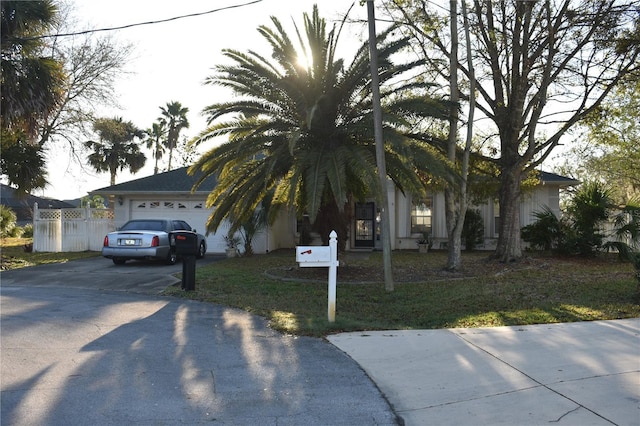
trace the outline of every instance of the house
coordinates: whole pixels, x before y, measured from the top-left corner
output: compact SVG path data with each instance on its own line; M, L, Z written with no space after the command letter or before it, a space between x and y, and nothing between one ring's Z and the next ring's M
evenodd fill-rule
M204 181L194 192L190 191L198 178L187 174L187 167L91 191L91 195L113 196L115 200L114 207L115 227L121 226L130 219L161 217L179 218L187 221L193 227L202 232L206 230L205 225L211 210L206 207L206 198L217 183L213 176ZM437 244L447 241L444 208L444 194L435 192L426 198L415 199L396 190L390 181L387 188L389 196L392 250L417 249L416 242L424 230L430 232ZM522 227L535 221L533 214L546 206L559 215L560 211L560 189L579 183L574 180L550 173L541 172L541 185L524 195L519 215ZM353 205L353 223L347 249L381 249L379 208L373 200ZM281 248L293 248L299 241L299 224L294 213L282 213L275 222L253 240L254 253L264 253ZM489 199L486 203L475 207L479 209L484 220L485 238L484 249L493 249L497 240L499 210L497 200ZM207 235L208 252L224 253L226 246L224 239L229 226L222 225L216 233Z
M39 197L28 194L22 195L17 193L15 189L7 185L0 184L0 204L10 208L16 215L16 222L18 226L22 226L33 223L33 207L36 202L42 208L60 209L63 208L74 208L73 204L63 201Z

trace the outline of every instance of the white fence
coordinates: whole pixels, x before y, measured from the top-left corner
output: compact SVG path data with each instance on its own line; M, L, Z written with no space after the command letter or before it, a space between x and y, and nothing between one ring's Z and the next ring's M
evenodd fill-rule
M72 209L39 209L35 202L33 214L34 219L33 228L33 252L67 252L90 251L100 251L103 244L104 236L115 229L113 210L107 209L80 208Z

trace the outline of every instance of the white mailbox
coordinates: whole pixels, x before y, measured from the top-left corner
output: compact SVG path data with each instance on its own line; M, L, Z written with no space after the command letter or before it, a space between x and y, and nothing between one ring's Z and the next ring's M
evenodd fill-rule
M301 267L326 267L330 266L331 256L331 251L329 246L296 246L296 262L298 262Z
M337 271L339 263L337 259L337 233L333 230L329 236L329 246L296 246L296 260L300 267L329 267L328 280L328 322L335 322Z

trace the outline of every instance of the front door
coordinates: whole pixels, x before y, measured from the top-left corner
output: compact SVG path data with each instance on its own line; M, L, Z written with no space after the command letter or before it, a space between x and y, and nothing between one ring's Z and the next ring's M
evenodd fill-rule
M356 203L355 208L355 247L362 247L373 248L375 244L376 226L375 204L372 201L367 203Z

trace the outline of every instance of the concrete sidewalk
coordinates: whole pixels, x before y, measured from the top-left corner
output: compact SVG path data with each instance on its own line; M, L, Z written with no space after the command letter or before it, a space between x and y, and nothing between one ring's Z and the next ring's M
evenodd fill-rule
M328 337L329 341L352 357L377 384L406 425L613 425L640 425L640 319L508 327L342 333Z

